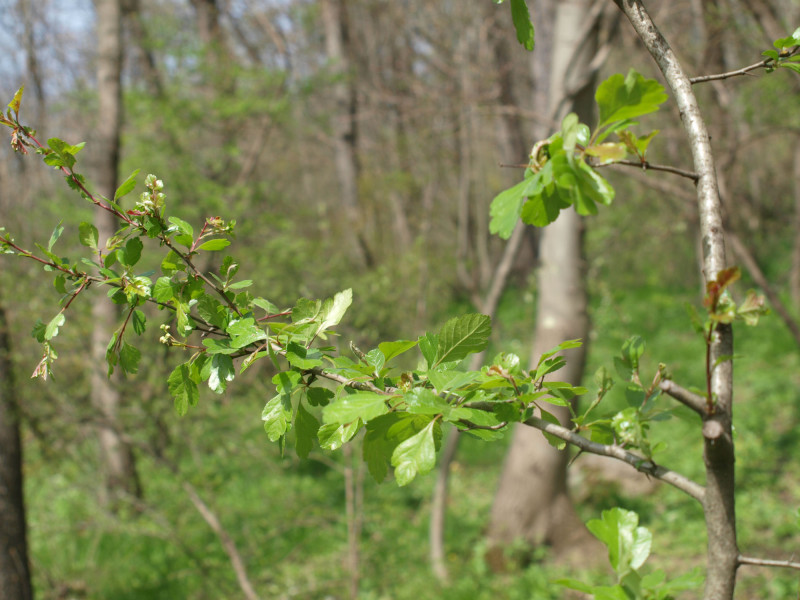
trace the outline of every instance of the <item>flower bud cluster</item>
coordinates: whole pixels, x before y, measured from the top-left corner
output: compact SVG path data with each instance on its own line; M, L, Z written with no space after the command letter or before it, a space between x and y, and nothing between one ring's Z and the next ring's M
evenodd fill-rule
M164 183L153 174L149 174L145 180L145 185L149 191L141 193L139 200L136 205L137 209L148 214L159 215L164 207L166 195L161 191L164 187Z

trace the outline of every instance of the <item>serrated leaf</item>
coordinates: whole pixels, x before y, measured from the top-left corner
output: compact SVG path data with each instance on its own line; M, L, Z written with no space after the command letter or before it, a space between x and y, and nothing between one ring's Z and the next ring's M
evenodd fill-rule
M141 357L141 352L135 347L125 342L123 342L120 352L120 366L126 373L135 374L138 372L138 367Z
M56 226L51 234L48 244L47 249L50 252L52 252L52 249L57 240L59 239L62 234L64 230L62 223L64 221L59 221L58 225ZM59 260L54 262L60 262Z
M525 192L530 182L528 178L495 196L491 203L490 212L490 233L499 235L503 239L508 239L511 235L513 230L520 218L521 209L526 198Z
M231 337L231 345L235 348L243 348L248 346L253 343L267 339L267 334L255 321L252 317L243 319L239 319L230 323L226 330Z
M226 354L214 354L211 361L211 369L208 381L208 385L211 390L218 394L223 393L227 387L227 383L233 380L235 376L235 371L231 357Z
M383 342L379 344L378 348L384 355L386 364L395 357L400 355L413 348L418 344L418 341L402 340L391 342Z
M59 328L65 323L65 316L63 312L56 315L48 324L45 329L43 337L43 341L48 341L57 336L59 332Z
M323 421L327 424L335 423L344 424L360 419L366 423L375 418L388 412L388 407L386 403L390 396L369 392L357 392L353 394L343 396L323 409Z
M614 74L598 86L595 96L599 109L599 126L603 127L614 122L633 118L657 111L662 103L666 101L668 97L663 86L654 79L646 79L632 68L624 78L622 74Z
M358 431L363 424L359 419L349 424L345 425L341 425L334 423L322 425L318 432L319 443L322 448L330 450L336 450L349 441Z
M352 302L352 289L346 289L336 294L332 299L328 299L324 301L320 309L319 317L321 318L314 337L324 331L336 325L340 322L346 311Z
M560 438L552 434L546 432L542 432L549 444L559 450L563 450L566 446L566 442ZM544 410L540 409L540 417L547 422L557 425L561 425L559 419L554 415Z
M418 339L418 344L429 369L433 366L436 359L439 344L438 335L436 334L427 333L426 335L422 336Z
M20 109L22 96L24 91L24 84L16 91L11 101L7 106L14 112L16 117L18 118L18 114Z
M146 318L145 314L141 311L137 309L133 312L131 321L134 329L134 331L137 335L141 335L145 332L146 328Z
M423 430L399 444L392 453L391 463L395 470L395 478L398 486L405 486L415 478L417 474L421 475L431 471L435 465L435 458L436 454L433 431L436 421L431 421Z
M535 33L533 24L531 20L527 5L525 0L510 0L510 6L512 15L512 19L516 32L518 42L529 51L534 50L535 40Z
M205 242L198 247L199 250L210 251L218 251L223 249L229 246L231 242L226 239L214 239Z
M311 406L316 406L323 407L328 405L335 395L332 391L326 388L318 387L311 387L307 389L307 395L308 401Z
M436 362L433 367L446 362L459 361L471 353L478 352L486 348L491 332L491 320L489 316L475 313L454 318L447 322L438 335L438 346Z
M135 189L136 185L136 177L140 170L136 168L117 189L114 195L114 201L116 201L123 197Z
M190 366L184 363L176 367L171 373L167 380L169 391L174 401L174 406L176 411L179 416L183 416L188 412L188 408L197 404L199 393L197 385L190 375Z
M318 432L320 425L318 421L311 413L306 410L301 401L298 405L295 421L295 448L297 456L302 459L306 459L313 448L314 441L317 437Z
M126 242L124 249L117 250L117 260L122 264L128 267L134 266L140 260L143 247L143 242L138 238L131 238Z
M96 251L98 247L99 236L97 228L93 224L85 222L81 222L79 226L79 239L81 244Z
M643 527L638 527L638 515L634 512L618 508L614 508L602 512L602 518L590 520L587 524L588 529L602 542L608 547L610 563L620 579L643 565L649 555L652 541L652 534Z
M284 394L278 394L271 399L265 406L262 412L262 419L266 433L271 442L277 442L291 427L292 409L291 396Z

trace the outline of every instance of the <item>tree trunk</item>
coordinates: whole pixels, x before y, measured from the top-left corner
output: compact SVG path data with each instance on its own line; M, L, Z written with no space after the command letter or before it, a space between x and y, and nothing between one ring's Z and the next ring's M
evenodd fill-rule
M350 67L350 58L348 50L349 38L346 4L343 0L321 0L321 9L327 57L331 64L332 73L337 79L332 88L335 105L333 120L335 161L337 174L340 186L340 197L345 219L346 234L349 238L355 258L361 265L370 266L373 262L363 229L363 222L359 212L358 182L360 167L358 159L358 129L357 125L358 97Z
M97 301L92 308L93 328L91 339L91 401L99 417L99 442L105 469L106 489L111 498L122 492L140 497L141 491L132 450L120 435L121 428L118 419L120 392L107 375L106 362L106 348L116 325L117 313L112 303ZM99 100L95 162L93 173L98 192L112 199L117 186L117 174L120 146L121 108L121 10L119 0L97 0L98 80ZM95 222L102 245L116 232L116 221L109 211L95 210Z
M568 493L566 471L569 455L550 446L540 432L525 426L517 426L514 430L511 446L506 459L491 513L488 537L490 549L487 557L493 569L501 570L505 562L505 548L519 538L531 546L549 544L558 558L581 559L597 553L599 545L589 534L575 511ZM541 233L539 250L540 262L537 287L539 295L536 327L531 361L534 366L541 354L565 340L579 338L586 339L589 325L586 304L581 220L573 210L567 210ZM579 0L560 1L557 7L548 105L557 123L571 110L576 111L583 122L591 122L593 104L593 77L583 69L590 64L596 50L596 26L587 37L579 39L589 11L590 2ZM582 379L585 351L584 347L568 353L566 367L554 375L556 379L579 385ZM568 409L561 407L551 411L567 426L569 419Z
M33 598L28 557L23 489L22 452L17 394L11 357L12 353L7 317L4 307L0 303L0 516L0 592L2 600L29 600Z

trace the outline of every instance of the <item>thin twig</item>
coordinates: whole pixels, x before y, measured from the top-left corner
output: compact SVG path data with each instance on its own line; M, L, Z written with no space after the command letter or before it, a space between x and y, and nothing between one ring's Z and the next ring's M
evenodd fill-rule
M622 165L626 166L637 167L645 171L650 170L667 172L681 176L690 179L696 183L700 176L695 172L682 169L668 165L653 164L647 161L619 160L612 163L600 164L593 164L593 168L597 168L615 165Z
M740 69L724 73L689 78L689 82L692 84L725 79L749 74L752 71L761 68L767 68L772 67L777 64L772 58L768 58L759 62ZM800 45L791 51L781 56L785 58L793 55L800 51Z
M796 562L791 560L783 560L765 559L752 557L748 557L740 555L737 562L741 565L747 564L748 565L772 567L779 567L800 570L800 562Z

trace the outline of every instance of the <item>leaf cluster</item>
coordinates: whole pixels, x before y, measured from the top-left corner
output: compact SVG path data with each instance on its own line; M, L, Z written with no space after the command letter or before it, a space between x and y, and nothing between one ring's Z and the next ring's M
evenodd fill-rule
M629 129L636 124L635 118L656 111L667 98L663 86L655 80L645 78L632 69L627 76L613 75L598 87L595 97L599 110L599 121L594 130L580 122L576 114L572 112L563 119L560 131L533 147L523 181L497 195L492 202L490 230L507 240L520 217L525 224L543 227L555 221L560 211L571 206L581 215L597 214L597 204L609 205L614 197L614 190L607 180L597 173L594 167L620 161L631 154L644 163L648 146L657 130L638 137ZM607 141L612 134L616 134L618 141Z

